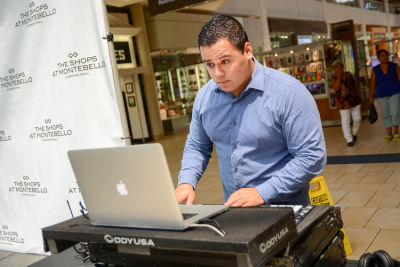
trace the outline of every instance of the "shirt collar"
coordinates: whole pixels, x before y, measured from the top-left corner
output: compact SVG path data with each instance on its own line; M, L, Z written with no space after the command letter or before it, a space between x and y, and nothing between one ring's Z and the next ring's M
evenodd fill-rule
M263 67L253 55L253 59L255 64L253 73L249 81L249 82L245 88L239 95L240 96L242 95L250 89L255 89L260 91L264 91L264 82ZM215 84L214 82L215 86L215 92L222 92L224 91Z
M248 84L245 89L246 90L250 89L254 89L262 91L264 91L264 81L265 77L263 73L264 72L264 68L262 64L259 62L257 60L254 56L253 59L255 63L255 67L251 78Z

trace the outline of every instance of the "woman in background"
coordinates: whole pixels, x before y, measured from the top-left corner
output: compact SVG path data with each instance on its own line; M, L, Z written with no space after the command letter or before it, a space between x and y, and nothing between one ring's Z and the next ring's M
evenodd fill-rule
M395 63L389 62L388 51L382 49L377 52L378 59L381 63L374 67L371 73L369 103L373 104L374 100L373 96L375 91L383 113L384 124L387 131L387 135L384 139L384 142L388 142L394 139L398 142L400 142L399 126L399 111L400 89L400 67Z
M332 78L332 86L336 93L336 97L335 97L337 106L340 111L341 121L343 133L349 147L353 146L356 141L361 122L361 117L360 106L361 102L360 97L357 90L355 81L353 75L349 72L344 72L344 67L342 61L336 60L333 64L333 69L335 74ZM350 114L353 121L353 128L351 132L350 125Z

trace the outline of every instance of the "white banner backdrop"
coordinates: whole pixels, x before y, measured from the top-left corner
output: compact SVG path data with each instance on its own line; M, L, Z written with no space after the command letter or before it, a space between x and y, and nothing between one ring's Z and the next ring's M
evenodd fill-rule
M74 216L79 216L81 196L67 157L67 151L71 149L124 145L121 139L123 134L116 96L111 63L107 41L103 39L106 33L104 2L99 0L46 0L34 1L15 0L2 2L0 12L0 30L2 37L0 44L0 210L0 250L4 250L27 253L44 253L41 228L69 219L72 211Z

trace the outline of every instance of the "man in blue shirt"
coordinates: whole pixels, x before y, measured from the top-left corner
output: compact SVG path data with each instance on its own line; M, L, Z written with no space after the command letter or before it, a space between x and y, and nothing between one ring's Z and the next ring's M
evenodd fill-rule
M207 166L214 144L218 155L220 175L224 191L224 204L231 206L255 206L263 204L309 204L308 192L310 180L322 171L326 164L326 151L319 113L313 97L299 81L279 71L262 66L253 56L253 51L246 34L239 22L231 16L218 15L211 18L203 27L199 35L199 46L202 60L205 64L212 79L198 92L193 108L189 135L186 142L178 184L175 192L178 202L192 204L195 198L194 190Z

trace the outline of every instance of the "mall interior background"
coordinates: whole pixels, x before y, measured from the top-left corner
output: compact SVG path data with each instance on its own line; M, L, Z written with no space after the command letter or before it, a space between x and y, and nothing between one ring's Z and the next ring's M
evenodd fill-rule
M265 65L281 70L295 77L304 83L316 100L324 125L339 125L340 115L335 105L333 90L330 83L333 59L341 58L345 63L345 70L353 73L357 78L363 99L363 110L366 115L368 92L368 79L372 66L377 64L376 51L383 48L388 49L393 60L397 61L400 42L400 1L380 0L248 0L244 6L242 0L191 1L196 3L192 5L154 15L157 11L151 10L147 1L133 0L110 0L106 2L111 29L113 33L122 92L126 101L120 105L125 105L132 143L142 143L187 130L190 120L191 110L196 93L210 78L201 60L197 44L197 36L203 24L214 14L226 14L234 16L243 23L258 60ZM332 26L344 21L350 21L352 30L351 36L338 36L332 40Z
M225 14L234 16L243 24L255 52L256 58L265 65L286 72L303 82L317 102L324 126L340 126L340 117L335 105L330 81L333 60L343 58L346 69L357 76L363 99L364 116L368 97L368 82L372 66L377 64L376 51L383 48L388 49L392 60L397 63L400 46L400 1L386 0L221 0L199 1L195 4L152 16L147 0L106 0L108 17L113 35L122 96L124 100L121 104L126 113L128 126L131 143L142 143L162 140L167 152L175 148L169 156L169 163L173 162L172 173L175 179L178 172L183 142L179 141L178 150L175 142L169 144L171 140L184 139L188 129L193 102L197 92L210 78L201 60L197 44L197 36L203 24L214 14ZM348 207L355 209L357 200L365 212L372 216L375 207L365 206L368 201L361 198L371 194L363 191L356 200L352 190L359 192L357 188L373 190L370 181L381 174L387 174L386 180L397 181L388 194L399 196L399 165L393 164L379 165L329 166L324 172L336 203L344 207L345 217L354 218ZM325 127L328 149L335 155L343 155L377 153L398 153L400 149L392 147L389 151L382 148L378 127L374 125L372 133L378 136L372 141L366 136L361 136L359 146L352 150L347 149L339 127ZM353 242L357 239L372 238L373 234L358 226L368 217L363 213L354 222L348 224ZM341 22L349 22L352 26L352 36L340 36L333 41L333 26ZM215 180L209 183L205 182L207 196L215 197L214 201L220 201L219 181ZM350 189L345 187L347 181L352 186L355 178L363 184ZM216 163L208 169L208 174L218 176ZM357 258L367 249L367 245L356 251L352 258ZM394 196L392 206L398 209L400 200ZM384 233L398 239L400 231ZM379 189L374 188L374 199L380 197ZM400 216L397 212L390 221L394 223ZM367 176L373 166L376 175ZM362 127L365 132L370 130L365 122ZM358 242L371 245L371 240ZM218 191L214 194L207 194L212 190ZM400 258L399 250L394 257ZM375 236L381 233L374 229ZM38 259L28 258L32 262Z

